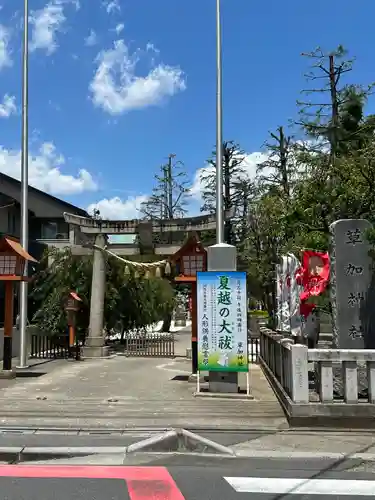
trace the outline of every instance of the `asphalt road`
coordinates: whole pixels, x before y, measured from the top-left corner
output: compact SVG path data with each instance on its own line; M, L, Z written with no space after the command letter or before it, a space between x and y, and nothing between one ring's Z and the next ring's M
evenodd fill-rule
M292 500L369 499L375 496L375 470L372 465L354 460L344 460L340 461L311 459L307 460L255 459L238 459L199 457L177 455L151 460L144 467L112 466L53 466L47 464L38 466L22 465L0 466L0 500L128 500L269 500Z

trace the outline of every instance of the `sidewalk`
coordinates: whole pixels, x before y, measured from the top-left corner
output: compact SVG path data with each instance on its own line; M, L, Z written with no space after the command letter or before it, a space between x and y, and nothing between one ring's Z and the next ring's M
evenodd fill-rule
M375 437L373 432L365 432L361 433L346 431L338 432L317 430L315 431L283 431L256 436L252 439L237 444L232 447L237 456L250 457L287 458L325 458L338 459L345 456L350 456L355 459L371 460L375 461Z
M195 384L186 382L191 370L191 362L183 358L167 359L115 356L109 359L87 360L82 362L64 361L49 373L36 378L20 379L0 390L0 425L51 427L107 428L120 429L141 427L154 428L181 427L185 428L254 429L258 428L269 429L287 428L287 424L281 409L260 368L251 364L251 383L254 400L246 400L202 397L194 398ZM240 374L241 388L246 388L245 374ZM186 341L187 335L181 334L181 345Z
M21 368L17 368L19 365L19 358L12 358L12 368L17 374L17 378L13 379L0 379L0 389L11 387L17 384L25 382L27 380L35 379L57 370L66 366L67 360L63 359L30 359L27 361L28 367L27 369ZM2 368L2 360L0 360L1 366Z

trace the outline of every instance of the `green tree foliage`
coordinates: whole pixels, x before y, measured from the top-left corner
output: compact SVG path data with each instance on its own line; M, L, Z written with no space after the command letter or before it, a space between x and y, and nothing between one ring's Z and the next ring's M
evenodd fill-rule
M36 304L37 310L32 321L42 330L50 334L60 334L65 332L67 328L66 315L64 308L64 303L70 291L76 291L82 300L82 308L78 315L77 329L83 335L88 329L92 270L92 257L73 256L68 248L63 251L54 249L46 253L33 282L31 297ZM124 331L144 328L148 325L162 320L165 315L170 313L174 304L174 292L168 281L158 278L136 278L134 274L126 275L124 263L112 257L108 257L106 265L107 272L104 317L104 327L108 332L116 325L121 323Z
M238 248L241 260L248 272L250 293L266 305L270 313L275 309L275 265L283 254L291 250L298 258L303 249L327 250L329 246L329 226L333 221L344 218L366 218L375 224L375 152L374 131L375 119L373 115L366 115L366 105L373 85L357 85L352 79L355 68L353 59L348 59L345 49L340 46L335 50L326 54L321 48L305 55L313 66L307 76L308 86L302 92L305 97L298 102L300 113L294 128L288 131L282 127L271 133L265 147L266 160L260 164L250 197L248 215Z

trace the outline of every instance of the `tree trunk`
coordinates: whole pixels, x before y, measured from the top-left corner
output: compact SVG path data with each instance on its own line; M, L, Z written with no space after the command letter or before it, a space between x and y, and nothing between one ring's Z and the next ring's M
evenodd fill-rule
M171 325L172 319L172 315L171 313L167 315L166 315L163 321L163 324L161 329L160 332L170 332Z
M120 345L124 345L125 343L125 329L122 329L121 334L120 341Z

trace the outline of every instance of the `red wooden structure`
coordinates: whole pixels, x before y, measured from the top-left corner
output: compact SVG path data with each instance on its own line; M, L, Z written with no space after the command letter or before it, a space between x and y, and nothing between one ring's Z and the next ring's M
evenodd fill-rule
M176 268L176 273L175 282L191 284L191 300L192 344L192 369L193 373L197 373L198 362L197 339L197 294L196 273L207 270L207 252L199 240L197 233L192 233L185 243L171 258Z
M0 281L5 281L5 303L4 326L4 339L3 368L4 372L10 372L12 369L12 342L14 301L14 282L29 281L28 277L24 275L25 266L26 262L38 262L34 258L25 251L17 239L7 236L0 239Z

